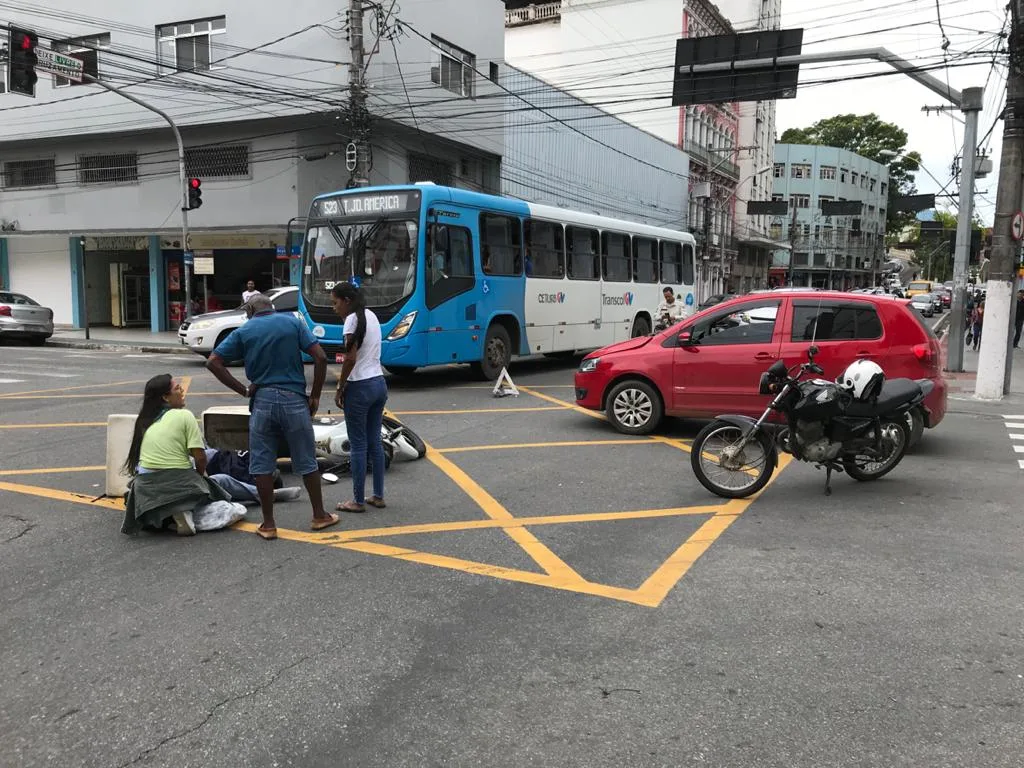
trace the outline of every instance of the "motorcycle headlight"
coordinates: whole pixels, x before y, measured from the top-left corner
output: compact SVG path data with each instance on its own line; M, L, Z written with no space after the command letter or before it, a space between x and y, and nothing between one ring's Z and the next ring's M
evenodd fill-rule
M599 357L594 358L589 358L582 361L579 370L581 372L593 372L597 367L600 361Z
M202 320L192 324L189 329L194 331L203 330L210 328L214 325L214 321L208 320Z
M408 335L412 328L417 315L417 311L413 311L404 316L400 321L387 336L387 340L398 340L403 338Z

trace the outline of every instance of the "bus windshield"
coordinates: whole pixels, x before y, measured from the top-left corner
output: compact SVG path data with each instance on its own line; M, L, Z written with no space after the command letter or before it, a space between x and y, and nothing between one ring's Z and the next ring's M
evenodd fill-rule
M370 307L385 307L410 296L415 286L418 225L412 220L381 219L374 222L343 224L329 222L309 228L306 236L305 259L302 282L304 298L311 304L323 307L331 306L331 292L335 284L351 280L360 286Z

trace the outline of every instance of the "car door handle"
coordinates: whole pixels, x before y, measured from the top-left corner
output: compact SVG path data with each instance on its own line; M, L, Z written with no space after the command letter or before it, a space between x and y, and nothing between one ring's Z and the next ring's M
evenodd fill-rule
M866 350L860 350L856 355L856 357L861 358L869 357L873 354L872 353Z
M766 352L762 352L755 355L755 360L771 360L775 358L775 355Z

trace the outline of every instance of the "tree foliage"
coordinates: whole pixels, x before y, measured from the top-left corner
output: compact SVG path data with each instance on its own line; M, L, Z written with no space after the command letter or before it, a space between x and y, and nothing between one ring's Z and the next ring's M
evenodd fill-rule
M887 221L886 228L887 234L896 234L913 221L914 213L896 213L895 198L916 193L914 174L920 167L921 155L916 152L905 152L908 134L897 125L881 120L875 113L864 115L846 114L823 119L806 128L790 128L782 134L780 142L786 144L799 144L820 145L846 149L870 160L889 166L890 181L888 190Z

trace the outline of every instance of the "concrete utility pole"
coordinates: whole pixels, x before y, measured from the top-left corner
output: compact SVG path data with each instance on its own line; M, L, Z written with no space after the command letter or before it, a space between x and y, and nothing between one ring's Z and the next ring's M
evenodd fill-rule
M707 268L710 272L711 267L712 245L712 202L710 194L711 190L711 186L709 181L709 194L704 200L704 219L703 223L704 241L704 253L707 264ZM710 280L708 287L711 292L709 295L713 295L714 289L714 284Z
M352 133L352 142L355 146L355 158L354 167L349 167L353 175L349 184L354 187L364 187L369 185L369 150L367 145L368 119L364 73L365 65L363 8L362 4L363 0L349 0L350 68L350 122Z
M792 215L788 235L790 247L787 281L787 287L792 287L793 283L794 275L795 245L797 237L797 209L792 200L792 195L788 204L792 207Z
M1015 311L1015 255L1018 249L1018 238L1014 238L1015 219L1021 216L1020 209L1024 187L1024 70L1024 28L1024 0L1011 0L1009 7L1011 15L1011 28L1009 38L1009 65L1003 139L992 240L992 255L988 267L984 323L977 374L975 394L978 398L1001 399L1008 387L1012 355L1009 349L1013 339L1008 339Z

